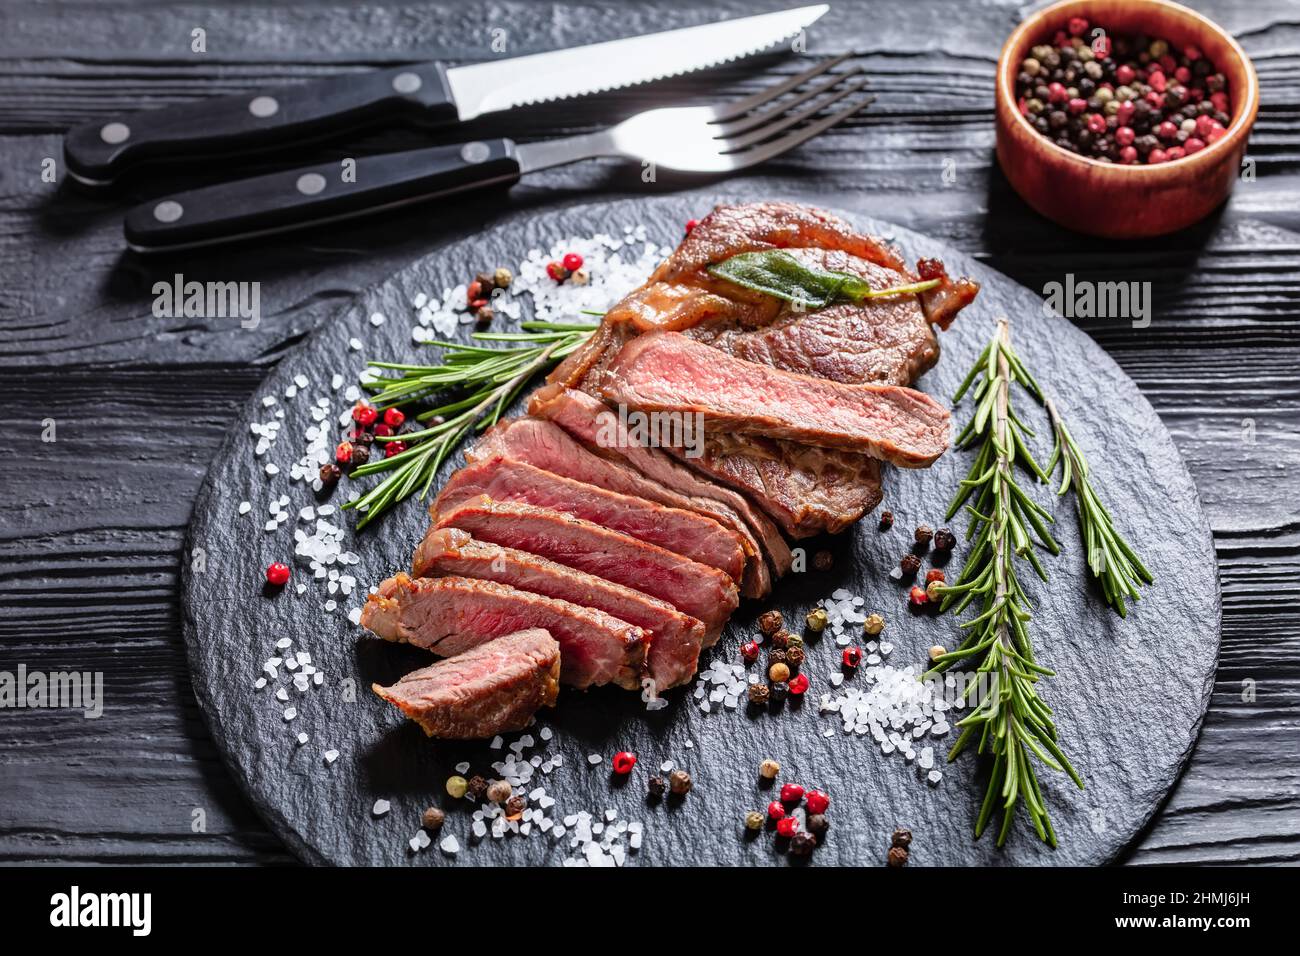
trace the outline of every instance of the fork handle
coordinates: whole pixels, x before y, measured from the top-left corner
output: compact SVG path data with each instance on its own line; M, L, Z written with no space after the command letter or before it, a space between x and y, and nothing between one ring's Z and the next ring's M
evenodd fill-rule
M521 174L514 143L507 138L399 152L358 159L351 170L345 163L328 163L227 182L169 196L132 208L123 223L127 243L138 252L155 252L193 247L296 229L359 216L393 206L496 184L516 182Z

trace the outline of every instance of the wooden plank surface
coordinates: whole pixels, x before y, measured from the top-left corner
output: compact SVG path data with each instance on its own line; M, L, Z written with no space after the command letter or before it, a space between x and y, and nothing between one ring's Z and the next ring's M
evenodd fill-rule
M992 74L997 51L1021 12L1014 2L837 2L830 23L809 33L809 52L860 51L880 100L867 116L766 167L718 187L706 182L642 184L637 171L602 162L538 175L511 193L419 207L372 222L220 253L150 263L122 253L120 215L132 202L199 181L192 172L157 177L117 198L92 198L40 180L41 160L58 157L64 128L126 111L414 59L484 60L493 28L504 29L510 55L778 8L780 3L488 3L168 7L145 2L9 3L0 5L0 390L14 411L17 458L0 476L0 666L104 670L107 709L97 722L64 712L0 710L0 861L290 861L247 807L215 754L187 683L175 586L191 499L232 416L279 356L357 292L450 237L468 234L505 208L691 188L705 211L716 188L765 198L790 190L821 192L827 202L944 238L1035 289L1073 272L1078 278L1153 282L1153 319L1145 330L1111 320L1079 321L1139 383L1171 430L1196 480L1216 537L1224 602L1223 646L1214 702L1188 772L1130 858L1132 862L1300 862L1300 612L1300 524L1296 508L1300 447L1300 2L1193 2L1239 36L1260 72L1263 105L1249 151L1256 174L1212 220L1170 239L1118 244L1086 239L1039 220L1014 196L992 160ZM650 105L700 102L756 90L767 76L798 70L799 57L771 58L512 116L508 127L482 120L456 136L505 132L523 141L593 128ZM263 322L251 331L232 321L154 318L149 287L178 271L188 279L261 280ZM300 163L426 143L419 130L391 130L293 156ZM208 54L189 52L193 28L207 30ZM46 418L57 421L57 442L39 441ZM949 159L958 173L950 184L941 175Z

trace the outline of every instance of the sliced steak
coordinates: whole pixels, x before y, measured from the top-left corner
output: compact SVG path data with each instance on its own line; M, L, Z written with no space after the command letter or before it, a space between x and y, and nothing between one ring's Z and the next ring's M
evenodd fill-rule
M822 533L839 533L881 503L881 462L867 456L750 435L718 433L707 436L702 457L686 458L680 449L670 449L687 464L713 479L745 492L776 520L786 535L798 539Z
M371 685L375 693L398 708L403 714L420 725L428 736L453 739L479 739L525 728L538 709L555 705L561 666L560 646L544 629L531 629L503 636L408 674L391 686Z
M738 605L738 590L730 577L722 572L646 542L563 513L516 502L499 502L483 499L465 503L438 516L436 528L458 528L481 540L532 553L658 597L703 622L707 630L706 645L715 641L727 619Z
M560 643L562 654L561 680L577 688L610 683L631 689L639 688L644 665L647 635L639 628L599 610L520 590L497 582L457 577L411 579L407 574L399 574L383 582L368 599L361 616L361 624L386 640L411 643L450 658L478 645L520 630L543 627Z
M848 224L820 210L784 202L720 206L702 220L646 283L608 311L600 329L583 349L573 352L548 379L588 391L591 381L628 337L650 330L682 331L747 360L843 382L909 384L937 362L940 347L930 325L944 328L978 294L978 284L966 278L951 280L938 260L920 260L915 273L908 270L897 252L875 237L855 233ZM918 296L868 300L860 305L837 305L810 312L797 312L777 299L710 276L708 267L739 253L781 249L815 266L858 274L880 289L925 279L940 279L940 285Z
M948 410L926 394L900 386L871 384L849 385L783 371L727 356L677 333L655 332L629 340L601 378L604 398L639 410L702 413L714 431L731 430L873 455L903 467L927 467L947 449L950 429Z
M745 596L762 597L771 590L758 540L749 525L726 504L711 498L691 497L647 477L625 462L599 456L580 445L566 430L548 421L525 418L502 422L490 429L466 455L468 461L475 462L497 455L531 464L537 467L615 492L632 495L673 507L695 511L718 521L740 535L747 559L742 586ZM773 527L770 533L779 541L779 536Z
M418 576L452 575L496 581L523 590L595 608L643 629L650 635L646 664L659 692L689 681L695 672L705 630L700 620L682 613L668 603L648 594L522 551L474 540L468 533L455 528L431 530L418 547L413 560L413 573Z
M715 521L691 511L665 506L643 498L615 492L508 458L497 456L467 465L452 475L431 508L432 514L452 509L461 502L484 495L495 500L522 502L570 514L661 547L723 571L735 581L740 580L745 560L739 537Z
M530 414L548 419L581 441L607 455L615 455L626 461L646 479L677 494L691 496L693 500L713 501L740 515L759 540L778 578L789 570L792 559L788 546L770 520L757 510L749 500L731 489L709 481L675 461L662 451L637 445L620 425L617 417L600 399L586 393L556 385L548 385L534 393L529 405ZM614 442L607 441L612 433Z

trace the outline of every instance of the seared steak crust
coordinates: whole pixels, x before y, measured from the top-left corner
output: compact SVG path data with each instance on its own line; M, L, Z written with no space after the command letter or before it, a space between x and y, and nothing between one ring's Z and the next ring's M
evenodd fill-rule
M533 629L506 635L410 673L391 686L371 685L374 692L400 709L402 713L422 727L428 736L452 739L478 739L525 728L538 708L555 705L561 664L559 644L544 629Z

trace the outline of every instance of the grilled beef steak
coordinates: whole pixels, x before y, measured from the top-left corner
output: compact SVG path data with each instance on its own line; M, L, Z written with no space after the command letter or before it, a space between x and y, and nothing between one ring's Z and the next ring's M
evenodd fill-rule
M519 503L481 500L465 503L438 516L437 528L458 528L481 540L529 552L647 593L669 602L681 611L702 621L707 629L706 646L716 640L724 623L738 605L738 590L727 574L659 547L563 513Z
M629 341L610 364L601 381L605 398L638 409L704 415L707 425L718 431L752 433L818 446L866 453L904 467L927 467L948 448L949 412L926 394L902 386L870 384L848 385L774 369L727 356L680 334L652 332Z
M527 464L498 456L464 466L451 477L431 508L433 514L450 509L467 500L483 496L502 501L516 501L564 512L675 552L718 569L739 582L745 558L738 536L713 520L688 510L666 507L646 499L610 491Z
M622 458L649 482L674 494L690 496L694 502L711 502L741 516L761 544L774 572L779 576L789 570L792 559L789 549L774 525L743 496L731 489L707 480L659 450L639 446L619 425L617 417L600 399L582 392L558 386L545 386L534 394L529 406L529 414L553 421L580 441ZM615 434L615 441L602 443L602 437L610 433ZM747 590L745 596L755 596Z
M669 506L693 511L714 519L739 534L747 561L741 589L746 596L763 597L771 588L759 545L749 525L725 503L709 498L692 498L643 474L623 461L602 457L579 445L569 433L551 422L525 418L502 422L490 429L466 455L468 461L475 462L498 456L531 464L537 467L615 492L632 495ZM722 490L745 508L750 506L734 492ZM784 550L779 534L772 527L771 534Z
M705 629L699 620L684 614L668 603L647 594L523 551L478 541L457 528L431 530L418 547L413 560L413 573L418 576L452 575L496 581L523 590L595 608L643 629L651 638L645 663L659 691L687 682L695 673Z
M391 686L371 685L375 693L395 706L424 729L427 736L454 739L475 739L523 729L541 706L555 706L561 663L559 644L544 629L532 629L506 635L410 673Z
M413 579L403 573L384 581L362 609L361 624L386 640L411 643L444 656L455 656L478 645L516 631L544 627L560 643L562 654L561 681L579 688L611 682L630 689L639 689L645 659L647 635L639 628L597 610L488 581L457 577Z

